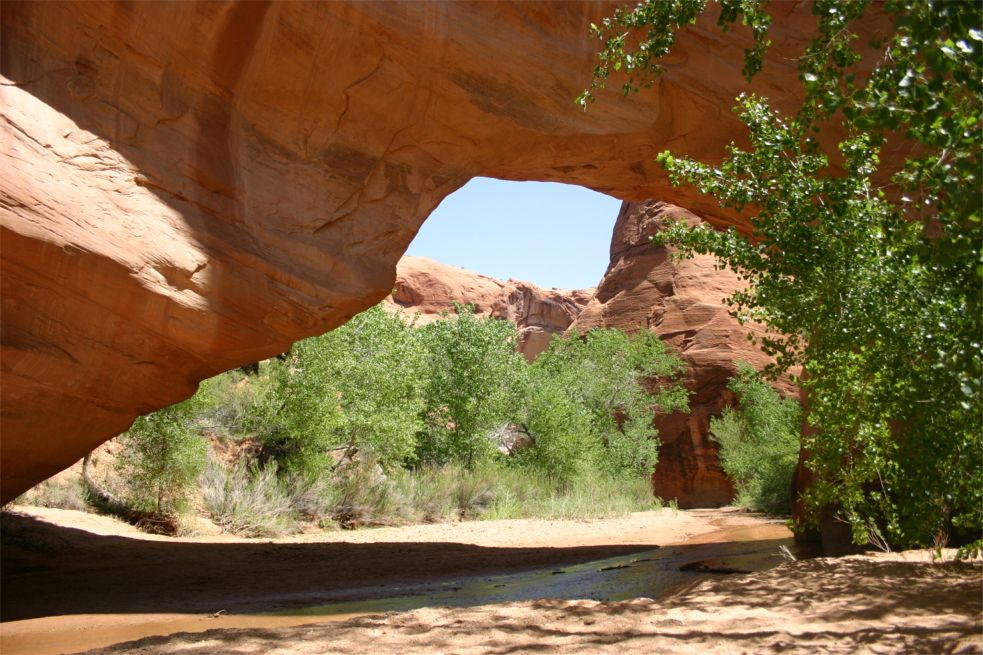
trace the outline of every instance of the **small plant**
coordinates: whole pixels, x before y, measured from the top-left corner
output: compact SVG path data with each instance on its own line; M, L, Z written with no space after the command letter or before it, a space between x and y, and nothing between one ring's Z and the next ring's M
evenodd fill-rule
M333 511L333 518L342 528L351 529L366 526L391 525L401 523L408 512L405 507L405 498L394 492L395 486L386 476L377 462L369 457L351 462L340 470L335 485L339 496Z
M173 516L187 507L188 497L205 467L208 446L195 427L196 397L186 401L138 418L121 439L123 446L116 464L117 471L127 484L127 502L137 510L149 513L158 520ZM148 518L151 523L156 519Z
M519 518L570 519L620 516L633 512L654 509L656 505L648 479L616 476L603 472L584 473L575 479L561 483L550 479L534 468L521 466L498 467L495 473L494 494L492 502L479 516L485 520Z
M761 379L753 367L742 363L738 365L738 373L727 386L739 396L739 408L726 408L720 417L710 420L710 437L719 444L720 461L726 475L734 482L737 492L735 504L748 509L775 514L787 514L791 507L791 485L799 450L799 433L802 416L799 404L793 399L784 399Z
M278 477L275 463L259 469L240 460L229 469L212 459L202 476L200 483L203 504L214 522L226 532L247 537L272 537L292 532L296 525L295 514L290 494Z
M52 479L42 482L26 492L17 499L16 503L33 506L82 511L90 509L85 488L81 478L74 477L64 481L59 481Z
M459 471L457 476L454 496L458 514L461 519L470 519L479 517L491 504L495 496L496 478L496 470L490 466L484 466L470 470L466 469Z

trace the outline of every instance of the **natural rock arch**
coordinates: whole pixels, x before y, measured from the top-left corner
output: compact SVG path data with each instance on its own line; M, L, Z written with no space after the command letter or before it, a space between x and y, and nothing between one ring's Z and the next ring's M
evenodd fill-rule
M597 43L587 39L587 25L612 11L614 3L549 3L14 3L3 6L0 41L3 81L0 90L3 343L2 427L3 503L127 427L135 416L187 397L203 377L280 352L296 339L326 331L380 300L392 287L396 262L427 215L447 195L474 176L574 182L626 199L661 198L690 209L716 224L742 224L708 199L669 188L652 159L664 147L711 159L740 131L728 108L744 84L739 73L749 34L716 30L713 15L686 30L655 89L627 101L608 91L586 115L572 101L589 78ZM784 108L796 100L796 55L814 23L806 5L775 4L774 50L754 88Z

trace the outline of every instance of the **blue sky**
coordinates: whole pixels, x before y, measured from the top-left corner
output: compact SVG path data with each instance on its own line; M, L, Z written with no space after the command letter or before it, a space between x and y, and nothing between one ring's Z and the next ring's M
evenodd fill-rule
M596 286L608 265L611 234L621 201L581 187L557 183L531 182L510 182L487 178L476 178L444 200L426 221L406 254L427 257L504 280L510 277L535 283L540 286L570 289Z

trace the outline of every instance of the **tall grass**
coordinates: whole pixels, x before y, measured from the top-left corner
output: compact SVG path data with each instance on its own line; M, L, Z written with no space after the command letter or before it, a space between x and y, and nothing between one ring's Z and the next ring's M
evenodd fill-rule
M290 533L296 530L298 514L294 509L284 484L278 479L275 465L262 468L252 467L241 461L228 468L212 459L200 479L201 498L204 506L214 522L226 532L248 537L267 537Z
M534 518L551 519L600 518L625 515L632 512L649 510L658 507L648 480L641 478L633 479L599 473L586 473L565 484L560 484L523 467L501 467L497 473L495 499L481 515L482 519Z
M399 472L388 478L369 479L363 474L348 477L343 483L345 502L336 509L336 518L343 526L362 525L389 525L406 523L523 518L565 519L621 516L631 512L653 509L658 505L647 480L613 476L599 473L583 475L566 484L556 483L531 468L488 464L473 469L452 464L441 467L427 467ZM352 498L362 498L354 513Z
M16 503L25 505L82 511L91 510L87 491L81 477L74 477L64 480L50 479L40 483L17 498Z
M562 485L531 469L489 463L471 470L457 464L397 471L386 475L372 458L340 466L331 479L304 482L297 479L278 479L275 467L255 468L241 463L227 469L213 459L201 481L203 503L213 520L226 531L244 536L267 537L296 531L303 521L336 525L348 529L450 521L528 518L561 519L610 517L655 508L658 504L646 479L628 479L602 474L585 475Z

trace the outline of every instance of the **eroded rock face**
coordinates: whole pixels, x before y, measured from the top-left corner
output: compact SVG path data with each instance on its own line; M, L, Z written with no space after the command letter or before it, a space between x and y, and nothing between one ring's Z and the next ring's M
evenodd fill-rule
M638 203L625 203L619 213L611 243L611 262L595 294L572 327L582 332L595 327L614 327L630 332L642 329L652 330L688 364L684 384L691 392L689 414L676 413L658 417L657 423L663 443L653 481L656 495L666 499L676 498L681 507L723 506L733 498L733 488L720 467L715 444L708 437L709 419L734 400L726 385L736 371L736 362L745 361L760 369L771 361L747 340L749 331L761 337L763 333L758 326L742 326L729 312L724 299L745 286L730 269L716 270L711 256L700 256L674 263L671 248L650 246L649 239L670 220L682 220L693 226L702 222L695 214L669 204L652 200ZM783 383L782 392L793 393L792 387Z
M562 335L573 322L594 294L595 289L573 290L545 289L529 283L510 279L503 282L488 276L421 257L407 256L399 260L393 293L384 302L388 307L405 309L408 313L419 313L418 323L422 324L439 319L442 312L454 313L454 302L474 305L476 314L512 321L518 327L521 353L530 361L546 349L553 335Z
M653 157L664 148L711 160L741 131L729 108L745 85L740 74L747 30L718 31L712 14L685 30L656 87L629 100L607 91L587 114L571 102L588 80L598 44L587 38L588 25L613 11L614 2L303 2L101 2L4 3L0 39L0 220L2 224L2 490L4 502L128 427L135 415L181 400L206 376L283 351L296 339L324 332L382 299L393 287L396 263L428 214L447 195L475 176L577 183L626 199L665 198L692 209L716 224L744 224L708 199L669 188ZM771 55L753 89L786 110L797 100L796 58L815 22L805 4L775 3Z

